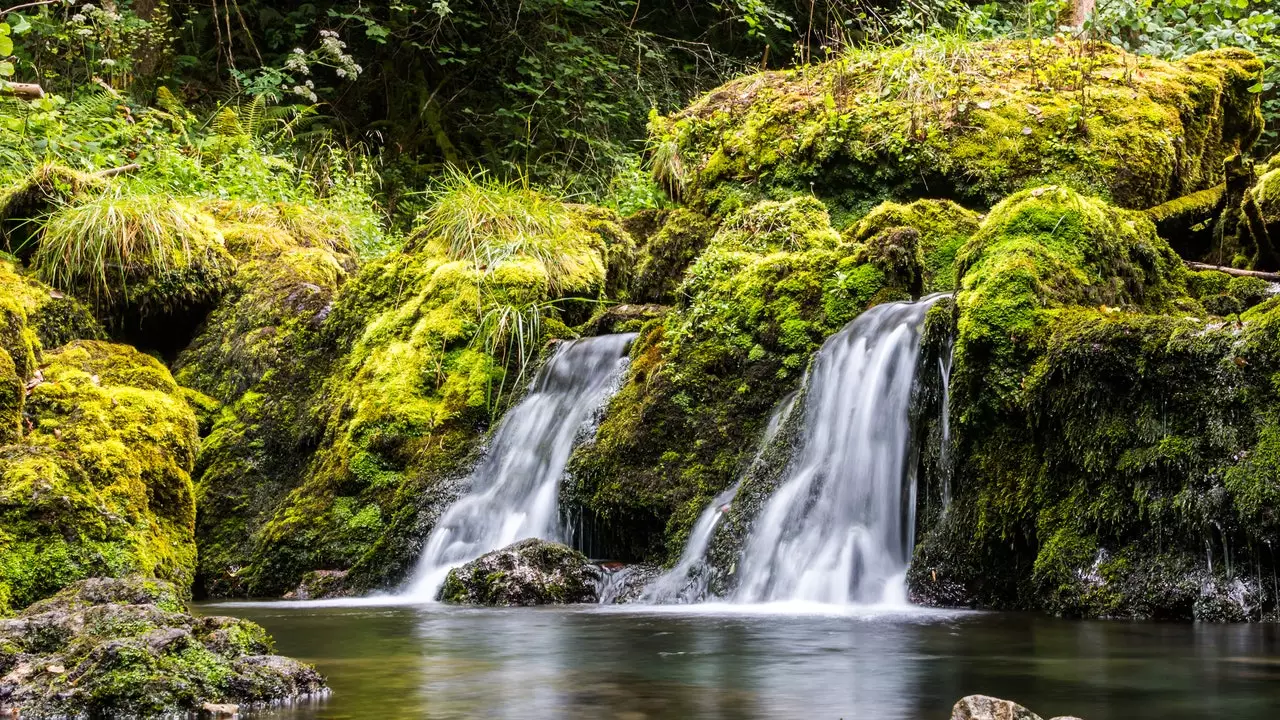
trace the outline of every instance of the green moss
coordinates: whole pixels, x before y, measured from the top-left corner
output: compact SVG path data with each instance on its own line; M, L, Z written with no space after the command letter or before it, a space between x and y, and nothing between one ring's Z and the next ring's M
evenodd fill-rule
M22 607L83 577L138 572L170 579L185 587L190 582L195 561L193 530L195 509L190 474L197 447L196 420L166 369L159 362L128 347L92 341L78 341L45 355L41 375L26 399L26 414L32 428L20 443L0 448L0 608Z
M24 379L17 374L16 368L8 352L0 347L0 446L18 442L22 436L22 425L25 396Z
M287 223L239 211L231 245L241 263L233 286L205 330L177 361L178 380L224 403L203 447L197 469L200 498L201 586L212 594L279 594L294 588L309 571L355 569L346 582L356 589L397 579L406 569L446 475L457 472L493 418L521 390L543 341L554 333L569 334L563 321L591 311L600 292L627 284L633 242L614 214L600 209L559 204L543 197L529 210L534 220L496 216L474 227L450 224L461 215L437 216L403 248L354 272L347 246L298 237ZM495 190L467 189L468 197L505 206L513 199ZM476 244L453 242L470 231Z
M1257 96L1249 93L1262 65L1254 56L1234 49L1202 53L1175 64L1131 55L1105 44L1090 45L1086 54L1073 42L1008 40L974 43L927 39L898 47L855 50L830 61L789 71L762 73L732 81L677 114L650 122L651 145L665 150L655 168L667 177L678 167L683 198L724 215L743 205L744 198L775 197L778 193L810 192L842 210L862 208L888 197L944 195L986 205L1026 187L1055 182L1108 197L1124 208L1146 208L1221 183L1223 159L1252 145L1261 125ZM1089 67L1082 83L1082 56Z
M919 200L907 205L891 202L883 203L875 208L845 234L854 243L869 243L879 235L896 228L911 228L919 237L918 243L924 275L922 279L924 292L954 291L956 283L955 261L957 252L978 229L980 216L948 200Z
M824 339L873 303L909 297L909 289L891 282L882 267L859 256L864 247L841 243L822 204L811 197L763 202L739 211L725 221L699 257L689 266L677 295L681 305L643 327L633 347L630 376L610 404L593 442L578 449L569 463L567 493L616 538L607 554L628 559L663 559L678 551L701 506L735 480L773 405L799 382L812 354Z
M919 599L1007 608L1039 609L1065 615L1192 619L1242 619L1250 614L1226 589L1238 580L1250 586L1254 564L1275 562L1259 549L1274 539L1266 518L1268 430L1280 366L1276 302L1267 300L1229 324L1204 319L1187 304L1182 267L1145 218L1058 189L1017 195L995 208L961 255L955 368L952 377L953 505L928 521L910 572L910 584ZM1224 292L1233 282L1218 273L1193 275L1186 285L1211 299L1241 300ZM938 472L926 472L921 494L937 493Z
M235 266L213 218L183 201L164 196L131 195L123 197L109 195L61 208L44 222L36 251L30 261L40 280L89 302L103 321L117 329L131 327L142 321L162 319L171 322L204 313L226 288Z
M659 228L638 251L638 259L628 296L633 302L672 304L686 269L704 248L716 230L716 225L702 214L682 208L671 212Z

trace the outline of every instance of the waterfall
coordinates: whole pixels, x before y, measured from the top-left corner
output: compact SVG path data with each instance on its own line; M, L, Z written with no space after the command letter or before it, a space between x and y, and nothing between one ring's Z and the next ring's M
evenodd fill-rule
M954 360L954 348L955 342L953 338L948 344L945 354L938 359L941 385L941 406L940 410L941 438L939 457L939 469L942 479L942 507L944 512L950 507L952 492L951 440L950 425L949 387L952 368Z
M468 478L470 491L445 510L427 539L409 593L418 600L434 601L450 569L526 537L561 540L558 509L559 480L580 435L591 426L597 411L616 390L626 364L626 351L635 334L617 334L562 343L534 380L525 398L505 415L494 434L488 452Z
M706 597L708 578L705 555L719 521L734 499L741 484L740 480L715 497L701 514L691 532L677 564L647 587L641 597L641 601L658 604L687 603L698 602ZM789 414L796 401L797 393L792 391L774 407L753 458L746 468L747 473L755 466Z
M732 597L735 602L905 603L905 571L910 558L914 504L908 461L911 447L909 410L918 358L923 317L937 296L912 303L891 303L871 307L822 346L812 366L805 403L804 426L798 448L780 484L754 522L738 567L738 586Z

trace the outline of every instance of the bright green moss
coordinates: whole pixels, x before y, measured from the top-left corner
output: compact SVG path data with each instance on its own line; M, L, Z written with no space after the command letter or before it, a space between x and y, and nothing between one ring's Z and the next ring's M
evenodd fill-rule
M986 206L1019 189L1054 182L1108 197L1124 208L1144 208L1221 183L1223 159L1252 145L1262 122L1255 96L1246 91L1255 83L1262 63L1244 51L1223 50L1200 54L1176 64L1131 55L1105 44L1092 45L1084 56L1090 65L1082 107L1079 50L1070 40L973 42L928 39L897 47L855 50L829 62L788 71L763 73L729 82L673 116L653 119L650 130L652 146L668 149L655 158L655 175L680 175L683 198L724 215L743 205L743 196L774 197L777 192L810 192L842 210L864 207L886 198L945 194Z
M144 320L168 319L172 323L205 312L226 288L236 263L227 251L214 219L185 201L158 195L103 196L57 210L45 221L31 263L40 280L90 303L103 321L117 329L131 328Z
M22 437L23 410L25 399L24 379L17 374L16 368L9 354L4 348L0 348L0 446L16 442Z
M45 355L40 378L26 398L26 413L32 428L20 442L0 449L0 608L22 607L82 577L139 573L171 579L184 587L190 582L195 562L193 531L195 509L190 474L197 447L196 420L166 369L159 362L128 347L92 341L78 341Z
M910 584L920 599L1008 608L1040 609L1064 615L1192 619L1243 619L1250 611L1227 588L1253 577L1238 568L1273 562L1265 553L1244 557L1275 539L1266 519L1268 430L1280 366L1276 301L1267 300L1229 324L1203 317L1182 291L1185 284L1207 299L1229 298L1233 281L1218 272L1188 275L1145 218L1069 192L1051 189L1015 195L994 209L961 255L955 366L951 387L953 446L951 484L956 493L949 510L929 522L913 563ZM1236 294L1254 303L1257 283L1238 283ZM924 496L936 493L937 476L922 482Z
M638 251L637 264L627 297L633 302L671 304L683 279L685 270L705 247L716 229L716 225L703 215L680 207L667 216L661 226Z
M661 559L678 552L701 506L735 480L775 402L798 385L812 354L823 341L871 304L908 297L909 289L892 283L881 268L858 257L864 247L842 244L819 200L801 197L782 202L766 201L733 214L689 267L677 295L681 305L643 327L634 346L630 376L610 404L593 443L580 448L569 462L569 495L608 526L616 545L609 553L619 557Z
M846 237L854 243L867 243L886 231L896 228L912 228L919 236L918 244L922 259L924 276L922 280L924 292L954 291L956 283L955 259L958 251L971 236L978 231L979 215L947 200L919 200L907 205L891 202L882 203L846 232Z

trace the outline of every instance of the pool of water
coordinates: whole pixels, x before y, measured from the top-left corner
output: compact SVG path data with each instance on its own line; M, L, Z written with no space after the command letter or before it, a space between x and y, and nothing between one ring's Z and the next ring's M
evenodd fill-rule
M277 720L333 720L421 718L863 718L878 720L945 720L955 699L974 692L1015 699L1043 716L1077 715L1088 720L1219 718L1271 720L1280 716L1280 628L1273 625L1208 625L1068 621L1023 614L902 611L830 613L795 607L743 610L723 607L669 610L604 607L476 609L441 606L337 606L273 603L201 605L198 612L239 616L261 623L276 637L278 652L316 664L334 690L327 699L256 715Z

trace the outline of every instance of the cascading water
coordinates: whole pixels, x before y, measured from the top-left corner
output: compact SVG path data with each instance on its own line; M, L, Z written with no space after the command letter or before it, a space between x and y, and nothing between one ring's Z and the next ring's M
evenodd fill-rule
M720 519L734 499L741 484L740 480L714 498L700 516L691 532L678 563L669 571L652 582L641 596L641 601L658 604L692 603L705 599L709 579L706 566L706 553ZM776 405L767 424L756 453L746 468L747 472L759 462L764 452L793 408L796 400L796 393L792 392Z
M951 480L952 480L950 418L949 395L950 378L954 359L954 338L948 344L946 351L939 359L939 366L941 386L941 398L940 419L941 443L939 457L939 467L942 478L942 501L944 513L950 506L952 493Z
M563 343L538 374L525 398L505 415L493 437L490 449L470 476L470 491L446 510L427 539L409 594L415 598L433 602L450 569L492 551L526 538L560 539L558 504L559 481L580 434L617 387L626 363L626 351L635 334L617 334Z
M735 602L905 603L905 571L910 558L914 487L909 478L910 434L909 412L924 315L937 296L919 302L881 304L865 312L825 343L814 361L806 397L803 435L785 478L755 520L740 563L737 588L732 597Z

